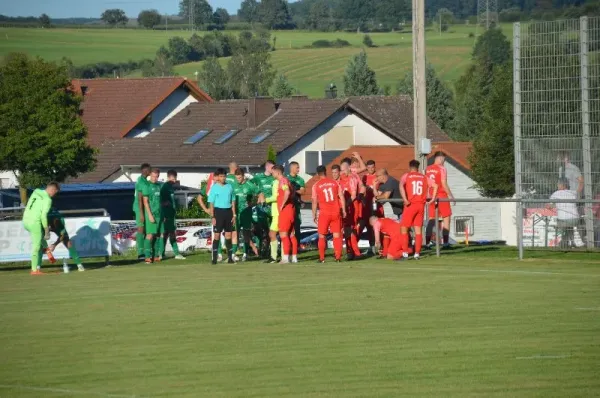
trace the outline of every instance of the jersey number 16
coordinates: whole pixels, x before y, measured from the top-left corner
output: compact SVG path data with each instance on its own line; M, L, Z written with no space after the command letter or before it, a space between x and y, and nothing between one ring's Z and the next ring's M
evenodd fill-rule
M422 181L412 181L412 186L413 194L416 195L421 195L423 192L423 185Z

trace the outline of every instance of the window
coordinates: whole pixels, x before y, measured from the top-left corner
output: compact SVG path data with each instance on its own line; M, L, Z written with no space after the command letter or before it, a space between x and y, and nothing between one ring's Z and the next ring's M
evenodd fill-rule
M455 235L460 236L464 236L468 233L469 237L474 234L474 216L458 216L454 218Z
M326 165L327 165L337 157L344 151L340 150L328 150L326 151L322 151L321 154L321 164Z
M305 154L305 172L308 174L315 174L316 170L319 165L319 151L306 151Z
M186 140L185 139L184 144L188 145L192 145L194 144L203 138L210 133L210 130L204 129L199 131L192 136Z
M251 139L250 142L252 144L257 144L262 142L276 131L277 130L268 129L263 131L256 136Z
M231 129L224 134L215 141L214 140L214 144L222 144L229 140L230 139L240 131L237 129Z

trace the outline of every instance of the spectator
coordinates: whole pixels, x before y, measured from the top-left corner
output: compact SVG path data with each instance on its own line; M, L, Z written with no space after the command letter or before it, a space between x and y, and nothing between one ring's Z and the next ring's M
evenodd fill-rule
M377 200L384 199L402 199L399 186L399 181L393 177L389 175L386 169L381 169L377 171L377 180L380 184L377 189L376 196ZM390 202L391 207L394 214L400 219L403 212L403 203L394 202Z
M554 206L557 210L557 226L558 232L561 237L560 243L560 247L565 248L575 246L574 237L574 228L578 225L579 217L576 203L555 203ZM577 200L577 192L568 189L569 187L569 181L563 177L558 183L558 190L551 195L550 199L567 200ZM553 205L549 203L548 207L553 207Z
M567 180L568 184L568 189L577 193L578 197L581 197L584 187L584 182L581 171L577 166L570 162L570 158L568 152L561 152L559 155L559 160L561 164L559 171L559 178Z

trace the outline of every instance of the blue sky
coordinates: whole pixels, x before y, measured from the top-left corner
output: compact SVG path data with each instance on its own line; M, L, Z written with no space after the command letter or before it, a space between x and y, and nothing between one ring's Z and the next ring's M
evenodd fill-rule
M104 10L110 8L119 8L124 10L128 17L136 17L141 10L153 8L158 10L161 13L176 14L178 11L179 0L0 0L0 14L11 16L38 16L43 13L47 14L52 18L81 17L99 17ZM236 13L242 0L208 0L213 9L219 7L225 8L231 13Z

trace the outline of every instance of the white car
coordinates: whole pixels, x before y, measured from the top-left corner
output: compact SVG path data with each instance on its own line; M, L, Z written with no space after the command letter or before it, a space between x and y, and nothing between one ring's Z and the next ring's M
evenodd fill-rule
M197 237L196 249L212 249L212 228L208 226L206 227L201 227L195 234L196 239Z

